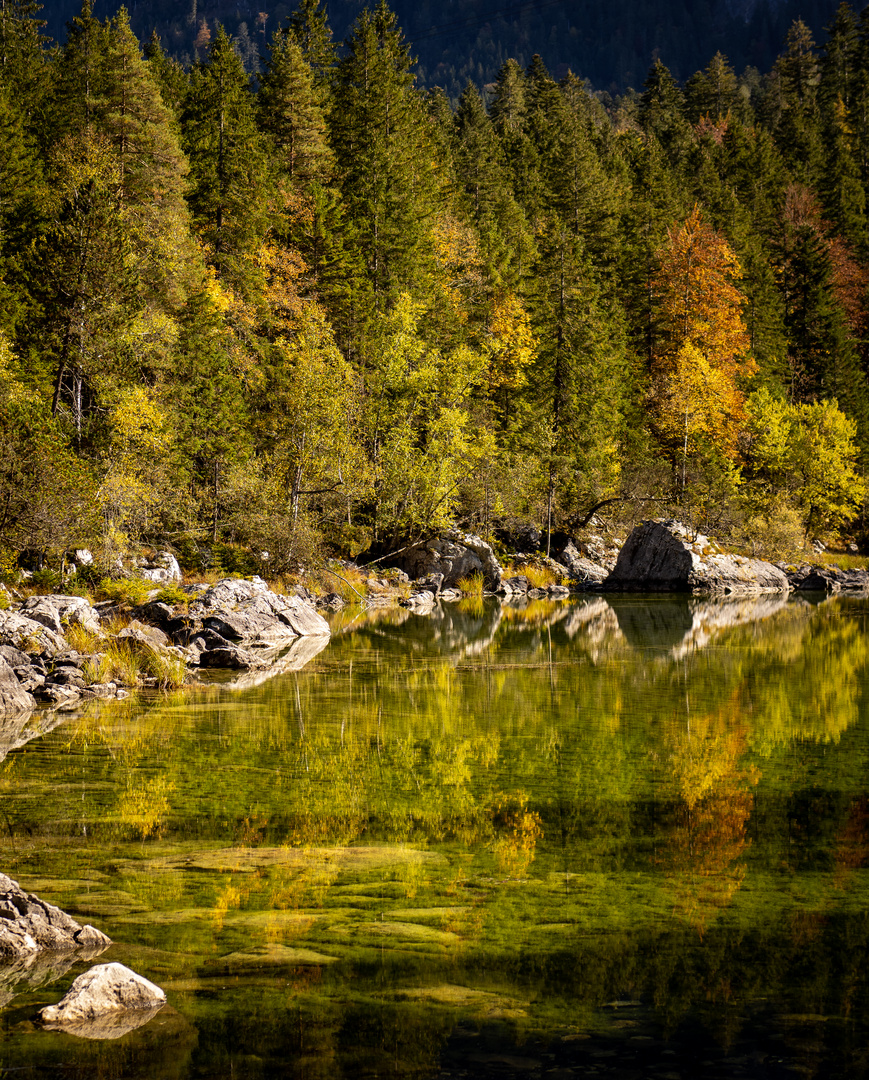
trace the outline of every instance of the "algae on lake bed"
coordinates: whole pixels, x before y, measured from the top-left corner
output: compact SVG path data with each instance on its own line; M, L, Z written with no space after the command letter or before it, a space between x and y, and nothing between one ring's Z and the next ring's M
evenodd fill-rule
M835 1033L802 1050L796 1019L776 1025L778 1056L854 1071L865 1046L869 934L869 740L864 695L868 602L848 600L756 606L687 600L626 597L514 609L489 606L366 623L340 636L305 669L233 696L219 688L179 700L143 699L101 705L9 755L0 777L8 829L1 839L5 871L71 913L91 918L119 943L108 952L169 989L170 1004L196 1034L196 1051L173 1059L166 1076L270 1076L437 1072L473 1029L519 1061L522 1040L550 1040L557 1062L578 1070L601 1038L614 1039L614 1062L635 1034L684 1056L695 1042L728 1050L750 1039L753 1053L771 1053L761 1022L766 1016L823 1018ZM58 998L80 968L74 968L53 987L24 991L6 1007L5 1066L46 1072L60 1050L26 1025L38 1006ZM103 1076L157 1075L138 1051L114 1051L99 1062ZM67 1058L91 1069L95 1052L64 1042ZM150 1046L146 1033L130 1033L119 1044ZM616 1017L609 1004L639 1001Z

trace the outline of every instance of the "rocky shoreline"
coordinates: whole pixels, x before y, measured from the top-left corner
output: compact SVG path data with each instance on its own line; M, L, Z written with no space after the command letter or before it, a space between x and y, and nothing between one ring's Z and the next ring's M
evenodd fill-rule
M337 593L317 597L299 585L291 597L274 591L260 578L228 578L213 584L178 585L181 574L172 556L164 555L158 567L139 569L155 587L146 603L126 608L110 600L93 606L81 596L51 595L17 599L6 593L6 608L0 611L0 715L11 718L0 735L0 752L4 753L32 737L27 722L35 708L65 712L92 698L121 698L137 687L165 689L196 681L204 671L235 671L233 686L242 689L281 673L301 668L329 643L330 627L320 610L339 610L345 602ZM553 558L536 557L534 561L552 580L536 587L526 574L508 575L491 546L478 537L454 532L404 550L391 560L390 569L369 570L360 600L364 607L400 605L419 615L430 614L438 604L462 600L467 582L475 579L482 593L512 604L591 592L680 592L716 598L814 592L869 595L869 572L824 566L775 564L726 553L715 542L675 521L640 522L618 549L597 538L583 548L567 540ZM175 584L175 603L161 602L158 585ZM130 620L118 629L119 614Z

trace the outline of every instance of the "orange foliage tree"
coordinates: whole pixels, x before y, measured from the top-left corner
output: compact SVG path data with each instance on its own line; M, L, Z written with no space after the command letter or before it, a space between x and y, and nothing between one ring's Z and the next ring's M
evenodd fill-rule
M704 221L696 204L686 221L669 229L668 240L658 255L658 267L652 283L660 315L660 331L652 362L651 403L660 433L667 442L682 449L684 488L687 453L702 439L714 444L732 461L737 457L736 438L744 417L744 394L740 385L756 368L748 353L749 337L742 315L742 298L736 284L742 275L739 263L728 243Z

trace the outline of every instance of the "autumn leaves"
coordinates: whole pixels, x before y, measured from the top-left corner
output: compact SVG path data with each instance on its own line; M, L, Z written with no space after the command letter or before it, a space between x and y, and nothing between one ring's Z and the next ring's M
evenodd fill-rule
M687 496L689 455L703 457L726 475L731 491L749 481L742 498L754 509L754 528L770 530L770 511L791 518L794 530L801 526L807 532L835 527L848 518L865 495L865 485L856 470L856 425L830 400L795 405L778 399L763 387L747 398L746 390L757 367L749 352L749 337L742 315L742 298L736 284L742 275L739 263L728 243L705 222L697 205L683 223L671 226L652 284L659 311L659 335L651 366L648 400L661 443L668 448L680 477L683 499Z

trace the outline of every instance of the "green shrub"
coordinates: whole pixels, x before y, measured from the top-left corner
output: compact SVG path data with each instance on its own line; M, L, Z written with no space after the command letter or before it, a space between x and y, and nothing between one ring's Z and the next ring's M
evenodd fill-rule
M115 580L106 578L100 582L100 590L106 599L135 606L146 602L154 583L138 578L119 579Z
M190 597L177 583L172 583L160 589L155 598L159 602L173 607L186 606L189 602Z
M56 571L47 569L37 570L33 572L28 582L29 586L39 593L49 594L58 592L61 586L61 581L60 574Z

